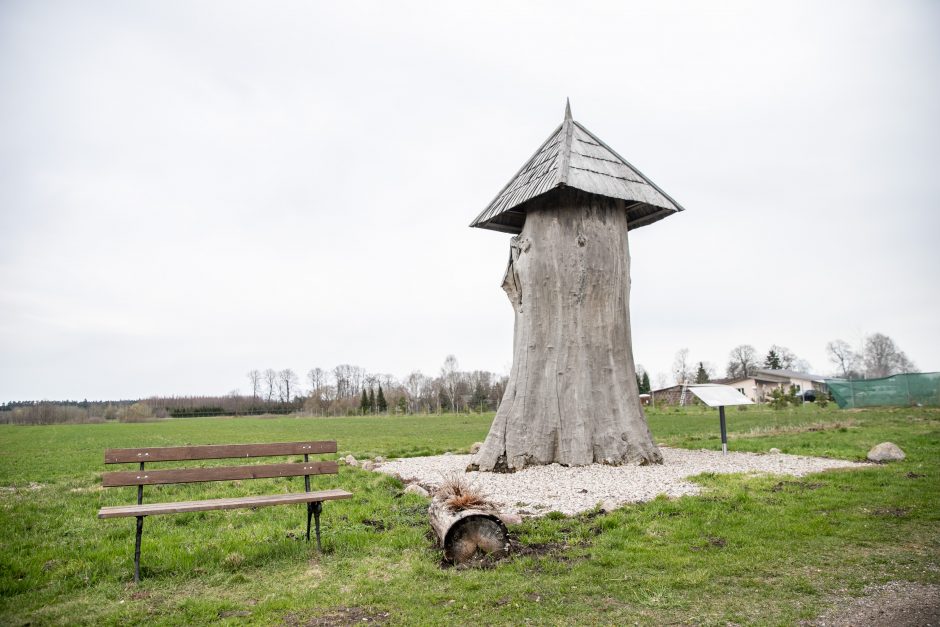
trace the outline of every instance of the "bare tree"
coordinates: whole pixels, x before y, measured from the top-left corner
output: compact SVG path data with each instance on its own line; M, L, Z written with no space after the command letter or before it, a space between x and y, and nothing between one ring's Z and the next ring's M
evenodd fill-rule
M899 373L912 371L917 368L907 357L904 352L899 350L891 338L881 333L874 333L866 338L863 358L866 378L877 378L884 377Z
M405 388L409 403L410 412L415 413L418 411L418 405L421 395L423 389L426 384L427 377L419 371L413 371L405 378Z
M673 364L673 372L677 384L683 385L691 382L693 375L690 365L688 361L689 352L689 348L682 348L676 353Z
M655 382L656 380L656 389L662 389L668 387L669 377L664 373L660 372L656 374Z
M252 400L257 400L261 387L261 373L255 369L248 372L247 376L249 379L252 392Z
M337 399L342 399L351 396L349 370L351 366L344 364L334 366L333 375L335 382Z
M449 397L451 403L452 411L457 412L457 391L459 380L458 362L455 356L451 354L446 357L441 370L441 378L446 392Z
M840 339L827 343L826 350L829 357L829 361L837 368L837 372L845 379L858 378L861 359L859 354L854 351L848 343Z
M396 387L399 387L399 383L395 377L390 374L387 373L383 374L377 375L379 383L386 391L391 390Z
M307 380L310 386L311 396L319 396L322 389L327 386L328 373L319 367L316 367L309 370L307 374Z
M283 402L290 402L292 398L291 390L296 388L298 381L296 373L290 368L279 371L277 375L278 379L278 389L280 397Z
M266 400L269 402L273 400L277 387L278 376L276 371L268 367L262 374L266 395Z
M727 367L727 376L731 378L743 377L747 377L751 375L757 367L757 353L753 346L749 345L739 345L730 352L730 360Z
M779 361L780 368L786 370L792 370L799 360L789 348L773 344L769 350L774 353L775 353Z

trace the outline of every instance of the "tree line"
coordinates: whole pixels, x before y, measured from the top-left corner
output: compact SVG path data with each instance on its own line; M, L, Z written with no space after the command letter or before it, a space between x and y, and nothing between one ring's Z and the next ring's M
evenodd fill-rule
M506 386L507 376L487 371L461 371L456 356L448 355L436 376L426 375L417 369L401 380L389 374L372 373L358 366L342 364L329 369L310 368L302 380L293 369L250 370L247 374L247 394L236 389L223 396L197 396L153 397L137 400L105 401L22 401L0 405L0 423L25 424L44 424L116 421L131 422L171 417L183 418L190 417L300 413L322 416L377 414L378 415L457 412L485 412L497 409Z
M0 405L0 423L25 424L43 424L116 421L133 422L158 418L302 413L323 416L376 414L380 415L457 412L483 412L496 410L502 398L508 377L488 371L462 371L455 356L449 354L436 375L426 375L416 369L401 380L389 374L371 373L357 365L342 364L329 369L315 367L308 370L303 380L291 369L252 370L247 373L248 393L236 389L222 396L153 397L139 400L100 401L20 401ZM868 334L857 348L840 339L829 342L825 349L837 377L849 379L878 378L917 369L914 364L889 336L880 333ZM761 354L752 345L742 344L731 350L724 375L729 378L750 377L758 369L809 371L811 366L786 347L774 344ZM671 374L676 383L708 383L719 375L710 362L692 360L686 347L676 353ZM649 374L640 364L637 369L637 383L640 393L649 393L653 387ZM656 389L667 387L670 381L665 374L658 374Z
M499 406L508 377L487 371L461 371L456 356L448 354L438 373L432 376L415 369L401 380L390 374L371 373L358 366L342 364L328 370L316 367L306 373L304 390L294 387L304 411L316 415L383 414L395 413L408 414L476 411L481 412L494 410ZM259 372L254 370L247 374L253 398L275 396L281 399L289 398L287 387L283 384L272 391L269 376L262 374L259 388L255 385ZM298 380L289 369L279 375L276 381Z
M856 349L840 338L826 344L827 357L833 368L833 378L856 379L881 378L896 374L916 371L916 366L888 335L874 333L865 337ZM759 352L753 345L744 344L734 347L730 352L724 375L728 379L738 379L753 376L758 369L777 370L788 370L806 373L812 370L811 365L788 348L775 344L771 345L765 353ZM688 348L683 348L676 353L671 370L672 380L677 384L706 383L715 381L718 376L716 368L710 362L690 360ZM650 389L649 375L642 366L638 366L637 380L641 393L648 393ZM665 374L659 374L657 388L667 387L670 383Z

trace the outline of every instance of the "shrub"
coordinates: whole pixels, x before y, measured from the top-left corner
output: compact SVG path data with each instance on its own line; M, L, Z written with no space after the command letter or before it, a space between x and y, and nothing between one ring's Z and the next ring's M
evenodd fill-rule
M153 419L153 413L149 405L141 402L136 402L119 415L122 422L144 422Z

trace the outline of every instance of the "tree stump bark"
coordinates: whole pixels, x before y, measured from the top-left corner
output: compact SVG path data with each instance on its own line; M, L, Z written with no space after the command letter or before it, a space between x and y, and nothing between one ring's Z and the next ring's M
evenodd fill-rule
M438 499L433 499L428 511L430 523L444 552L444 560L455 565L464 563L479 555L505 555L509 550L508 532L503 522L494 513L477 509L468 509L455 512L450 510L445 503Z
M568 189L548 196L528 209L522 232L511 240L511 255L502 285L515 311L513 362L507 388L489 433L469 468L484 471L511 472L532 465L556 463L573 466L601 463L614 465L662 463L662 457L652 438L639 399L632 349L629 313L630 267L625 202Z

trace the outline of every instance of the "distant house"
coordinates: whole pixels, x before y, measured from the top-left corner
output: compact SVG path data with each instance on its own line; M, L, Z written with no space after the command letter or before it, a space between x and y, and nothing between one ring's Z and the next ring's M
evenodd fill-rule
M717 379L710 382L727 385L736 389L756 403L764 402L769 396L772 390L776 388L787 390L793 385L798 393L810 390L826 391L825 377L818 375L787 370L777 370L761 368L756 370L748 377ZM682 384L678 384L652 391L653 404L680 405L689 405L698 403L697 399Z
M651 402L656 405L664 404L681 406L697 404L701 404L699 400L690 392L687 390L687 386L679 384L651 391Z
M777 370L760 368L755 370L750 376L720 380L720 382L734 388L755 402L762 402L767 399L773 389L778 388L786 390L792 385L798 393L810 390L826 391L825 377L813 374L781 369Z

